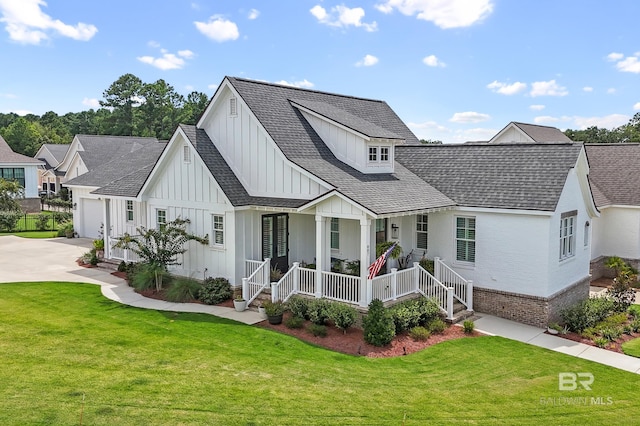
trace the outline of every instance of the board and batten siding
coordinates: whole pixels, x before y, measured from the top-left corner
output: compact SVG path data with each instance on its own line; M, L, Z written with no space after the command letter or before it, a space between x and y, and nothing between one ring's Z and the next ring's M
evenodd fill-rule
M593 219L592 223L593 235L591 256L592 260L602 256L618 256L627 259L640 259L640 207L636 206L613 206L609 207L601 208L601 217Z
M109 217L111 229L109 234L114 237L123 235L127 233L131 235L138 235L137 228L141 227L147 227L147 219L146 202L133 201L133 212L134 216L133 221L127 221L126 203L127 199L117 198L111 198L109 204Z
M208 276L228 278L234 285L236 275L234 269L235 249L234 232L235 226L234 209L211 174L190 145L189 161L184 161L183 150L186 143L180 134L172 142L156 176L145 191L145 198L147 205L147 222L151 228L157 226L156 217L157 209L166 210L166 220L171 221L177 218L189 219L188 232L201 236L209 235L210 242L207 246L193 241L186 244L188 252L178 258L181 264L171 267L172 273L202 279ZM224 217L224 246L213 245L213 215L220 215Z
M228 87L223 87L203 126L206 132L247 191L253 196L307 199L312 199L328 190L319 181L287 160L274 142L241 99L237 98L237 114L231 115L229 109L229 100L234 96Z

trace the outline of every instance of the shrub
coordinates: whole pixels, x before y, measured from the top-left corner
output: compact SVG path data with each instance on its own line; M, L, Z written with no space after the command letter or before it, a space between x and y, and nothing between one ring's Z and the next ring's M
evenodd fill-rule
M264 309L267 316L276 316L281 315L286 311L286 306L282 301L278 301L272 302L271 300L267 300L263 302Z
M356 276L360 276L360 262L359 260L355 260L353 261L347 261L345 264L345 272L350 275Z
M396 334L408 330L417 326L423 326L432 320L439 317L439 308L437 304L433 299L428 299L423 297L418 299L413 299L405 301L394 306L390 310L394 322Z
M604 319L598 323L598 327L602 328L607 327L615 327L623 325L627 323L628 317L626 313L618 313L609 316Z
M18 222L22 215L20 212L6 211L0 211L0 231L11 232L15 230Z
M300 317L294 316L292 316L285 321L285 325L287 328L294 329L299 329L303 327L304 325L304 319Z
M634 319L630 324L633 330L633 332L637 332L640 331L640 319Z
M428 259L424 257L420 259L419 264L420 266L432 275L434 274L434 270L435 268L434 264L434 260Z
M177 302L182 303L191 301L197 298L198 293L201 288L201 284L193 279L185 277L175 278L167 290L166 295L166 299L171 302Z
M127 270L127 265L125 261L124 260L120 262L117 268L117 271L120 272L126 272Z
M600 348L606 348L609 343L609 340L603 337L596 337L593 341L596 346Z
M138 291L146 290L152 288L156 285L156 277L161 275L162 279L170 275L163 268L152 264L145 263L141 263L136 265L129 274L130 285Z
M570 330L580 333L585 329L595 325L615 311L615 302L608 298L598 297L584 300L571 307L561 311L561 316L564 321Z
M395 336L395 325L391 315L379 299L374 299L369 305L368 314L363 318L364 339L366 342L375 346L384 346L389 344Z
M640 305L632 305L628 308L628 312L632 317L636 318L640 318Z
M326 299L312 299L308 304L308 314L309 318L312 322L316 324L323 325L329 317L329 311L331 306L331 302Z
M622 329L619 327L607 327L600 330L602 337L603 337L609 341L614 341L620 337L622 333Z
M329 308L329 318L333 321L337 328L342 330L346 335L346 330L350 327L354 325L358 317L358 313L357 309L351 306L345 304L339 303L332 303Z
M592 340L597 337L598 333L595 327L590 327L585 329L580 333L582 337L586 338L587 339Z
M327 333L327 327L324 325L316 324L314 323L309 325L308 330L312 334L317 337L326 337Z
M633 327L629 324L623 326L623 333L629 335L631 335L634 331L633 332Z
M89 263L93 266L95 266L98 264L99 260L97 256L97 254L95 250L92 250L90 253Z
M465 320L463 323L463 329L466 334L470 334L473 333L473 332L475 325L473 321L469 320Z
M290 311L293 316L298 317L304 319L309 319L308 312L308 307L310 300L298 295L294 295L288 299L288 306Z
M212 305L217 304L230 299L233 294L229 281L223 277L215 277L217 278L207 277L196 295L199 300L206 304Z
M422 341L426 340L430 337L431 333L429 330L424 327L420 326L419 326L412 328L409 333L412 338L417 341Z
M35 226L38 231L42 231L47 230L49 222L51 216L47 214L41 213L36 216L35 221Z
M433 320L428 323L427 328L433 333L442 333L447 327L446 323L442 320L442 319L438 318Z

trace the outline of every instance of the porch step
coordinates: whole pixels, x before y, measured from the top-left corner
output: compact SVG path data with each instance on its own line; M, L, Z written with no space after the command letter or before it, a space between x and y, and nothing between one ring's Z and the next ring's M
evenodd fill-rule
M474 315L474 311L468 311L464 305L458 301L455 301L453 308L453 319L446 319L445 321L449 323L454 324L461 322Z
M263 302L267 300L271 300L271 288L266 288L258 294L258 295L251 303L249 307L253 307L257 308Z

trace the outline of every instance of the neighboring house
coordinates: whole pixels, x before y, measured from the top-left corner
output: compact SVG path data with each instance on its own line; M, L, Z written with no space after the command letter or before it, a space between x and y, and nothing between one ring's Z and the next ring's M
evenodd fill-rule
M245 297L252 298L269 282L269 266L287 273L273 289L281 299L296 293L345 301L365 307L373 297L391 302L401 296L421 292L436 298L449 317L454 299L466 307L540 326L558 318L559 309L589 296L589 237L581 228L597 214L587 182L588 167L583 147L574 143L493 145L423 146L385 102L228 77L223 80L196 126L180 125L150 173L133 174L111 182L104 182L90 194L101 199L106 233L106 255L112 258L128 258L128 253L111 248L116 238L138 226L157 227L179 217L190 219L189 232L209 236L208 247L192 242L173 273L194 277L225 276L235 285L242 285ZM422 256L437 258L434 277L416 266L368 280L367 267L376 257L376 243L395 240L416 263ZM340 260L361 262L358 277L340 273ZM302 267L312 263L316 269Z
M33 157L45 163L38 169L38 183L40 190L45 194L56 194L61 188L60 182L61 178L65 174L61 171L55 169L63 160L71 144L43 144Z
M90 192L148 166L149 161L154 164L166 143L161 143L155 138L116 136L110 136L76 135L63 159L55 170L64 174L61 179L61 183L70 190L70 194L73 205L73 219L75 232L82 237L97 238L105 221L101 197Z
M611 275L612 271L604 267L604 262L608 256L618 256L628 261L636 268L640 268L640 144L634 143L621 143L617 144L584 144L590 166L590 172L589 177L596 205L601 212L601 217L593 219L593 235L591 259L593 279Z
M574 142L561 131L554 127L516 122L511 122L506 126L492 138L487 143L555 143L560 142L570 143Z
M14 152L1 135L0 138L0 178L17 181L24 189L24 199L19 200L24 211L29 212L39 212L41 206L38 194L38 168L43 162L27 156Z

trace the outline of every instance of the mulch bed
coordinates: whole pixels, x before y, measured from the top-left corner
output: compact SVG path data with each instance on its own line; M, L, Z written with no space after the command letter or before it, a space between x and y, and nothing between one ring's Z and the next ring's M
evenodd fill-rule
M346 354L379 358L402 356L417 352L435 344L450 340L469 337L474 337L484 335L476 330L471 334L465 334L462 328L458 326L450 326L440 334L434 334L424 341L417 341L413 339L406 333L396 336L390 345L383 347L378 347L365 343L362 330L357 328L351 328L347 330L346 334L331 324L327 325L327 337L316 337L305 329L311 322L306 321L303 329L290 329L283 324L291 314L285 314L282 324L276 325L269 324L267 320L256 325L260 327L277 331L300 339L307 342L338 352Z
M622 348L622 344L626 342L640 337L640 333L632 333L631 335L623 334L614 342L609 343L606 348L602 348L610 351L619 353L624 354ZM591 346L598 347L592 340L585 338L579 334L574 332L569 332L566 334L557 334L553 336L559 337L576 342L585 344ZM544 332L547 334L551 334L552 333Z

